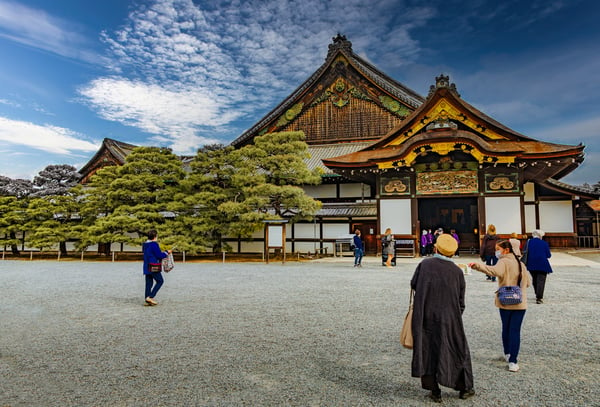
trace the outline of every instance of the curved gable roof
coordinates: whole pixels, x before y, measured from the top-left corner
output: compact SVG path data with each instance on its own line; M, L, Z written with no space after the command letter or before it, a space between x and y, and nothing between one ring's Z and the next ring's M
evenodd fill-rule
M316 95L324 90L320 88L320 83L326 73L334 71L336 66L341 60L345 61L367 82L374 88L378 89L379 93L389 95L390 99L399 101L406 106L409 112L421 105L425 99L410 89L391 78L360 57L352 51L351 43L344 36L338 35L329 46L328 54L324 63L312 75L271 111L231 143L236 148L252 142L253 138L268 129L270 130L277 121L288 112L292 111L295 117L300 115L300 111L309 109L300 100L309 93ZM380 138L382 134L376 134L374 139ZM375 103L382 104L378 99Z

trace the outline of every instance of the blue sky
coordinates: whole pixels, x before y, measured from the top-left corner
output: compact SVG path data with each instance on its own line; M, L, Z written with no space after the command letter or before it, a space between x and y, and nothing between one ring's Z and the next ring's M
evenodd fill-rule
M440 73L448 74L465 100L507 126L530 137L549 142L587 145L584 165L562 180L576 185L600 182L600 24L600 3L594 0L565 0L445 1L388 0L369 2L362 0L236 0L227 1L157 0L107 0L90 2L77 0L0 0L0 175L30 179L48 164L71 164L79 168L91 158L105 136L139 145L169 146L178 154L192 154L204 143L232 141L288 95L324 62L330 41L339 31L353 43L353 50L392 77L424 96Z

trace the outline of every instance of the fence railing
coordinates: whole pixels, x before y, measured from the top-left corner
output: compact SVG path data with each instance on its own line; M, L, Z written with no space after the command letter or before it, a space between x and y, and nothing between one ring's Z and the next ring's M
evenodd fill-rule
M600 240L598 236L577 236L577 242L578 248L600 248Z

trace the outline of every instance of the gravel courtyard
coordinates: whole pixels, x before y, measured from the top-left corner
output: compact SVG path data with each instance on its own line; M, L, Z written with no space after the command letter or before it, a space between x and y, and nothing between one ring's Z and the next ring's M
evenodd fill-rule
M376 258L367 258L362 269L352 268L352 258L296 263L178 263L174 271L165 275L165 284L157 297L159 306L144 307L141 263L0 261L0 406L432 406L418 380L410 377L411 351L399 346L398 335L408 303L409 283L418 259L399 260L397 268L385 269ZM493 304L495 285L478 272L467 276L467 308L463 316L473 360L476 396L469 400L459 400L455 391L443 388L444 406L600 406L600 328L598 312L600 293L600 263L581 261L565 254L553 259L555 271L548 279L544 305L535 305L532 289L523 328L519 373L509 373L499 358L502 354L499 315ZM465 263L472 259L460 257L457 262Z

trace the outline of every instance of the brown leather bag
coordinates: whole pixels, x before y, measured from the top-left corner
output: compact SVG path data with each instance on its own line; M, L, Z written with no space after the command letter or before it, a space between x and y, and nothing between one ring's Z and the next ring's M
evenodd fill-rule
M409 308L404 320L404 322L400 334L400 342L402 346L408 349L412 349L413 347L412 319L413 314L414 296L414 290L411 289L410 295L410 299Z

